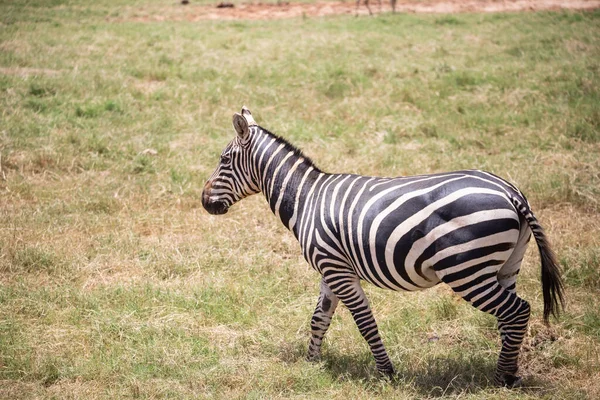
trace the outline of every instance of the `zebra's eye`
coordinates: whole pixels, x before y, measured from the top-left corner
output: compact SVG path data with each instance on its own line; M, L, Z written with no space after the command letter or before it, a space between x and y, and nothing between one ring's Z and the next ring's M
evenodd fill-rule
M231 162L231 158L229 154L223 154L221 157L221 163L224 164L229 164Z

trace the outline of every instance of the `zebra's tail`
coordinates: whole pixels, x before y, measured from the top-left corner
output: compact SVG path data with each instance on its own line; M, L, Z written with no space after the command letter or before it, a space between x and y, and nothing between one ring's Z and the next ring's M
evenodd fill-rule
M528 203L524 196L520 194L518 197L512 197L513 203L520 214L524 217L528 224L536 241L540 253L541 263L541 276L544 306L543 317L546 324L548 323L550 314L557 318L561 309L565 308L564 293L564 287L560 271L560 267L557 261L556 256L550 245L544 230L532 212Z

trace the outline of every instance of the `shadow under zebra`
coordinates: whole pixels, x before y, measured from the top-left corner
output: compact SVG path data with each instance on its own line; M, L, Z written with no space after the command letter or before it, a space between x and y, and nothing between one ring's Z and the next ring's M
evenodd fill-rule
M382 377L376 370L372 362L372 356L368 349L349 353L345 353L328 346L324 350L321 359L318 363L323 371L328 374L336 381L361 381L368 387L372 387L374 391L378 392L382 382L395 387L404 387L408 390L427 398L461 394L473 394L486 390L499 390L491 378L496 368L495 360L487 354L456 353L449 355L428 355L416 361L412 359L402 359L402 356L394 357L393 361L397 368L395 377L391 379ZM306 359L306 345L302 342L294 343L280 343L278 357L282 362L291 364L302 362ZM541 381L535 377L529 376L524 378L523 385L517 391L532 395L551 394L555 389L551 383Z

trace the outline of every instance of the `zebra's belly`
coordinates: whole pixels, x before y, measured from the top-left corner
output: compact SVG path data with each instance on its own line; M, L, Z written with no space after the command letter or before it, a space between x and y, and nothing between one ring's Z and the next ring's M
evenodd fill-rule
M425 278L416 285L411 286L407 285L391 284L384 284L381 280L373 278L369 276L362 277L360 278L380 288L389 289L397 291L417 291L427 289L437 285L442 281L439 279L432 268L428 267L423 269L424 276Z

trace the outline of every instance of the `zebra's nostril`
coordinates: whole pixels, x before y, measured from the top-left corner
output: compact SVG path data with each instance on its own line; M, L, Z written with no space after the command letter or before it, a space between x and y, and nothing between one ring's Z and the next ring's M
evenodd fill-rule
M228 209L227 203L219 201L214 202L210 202L206 201L208 202L203 202L203 206L208 213L214 215L219 215L227 213Z

